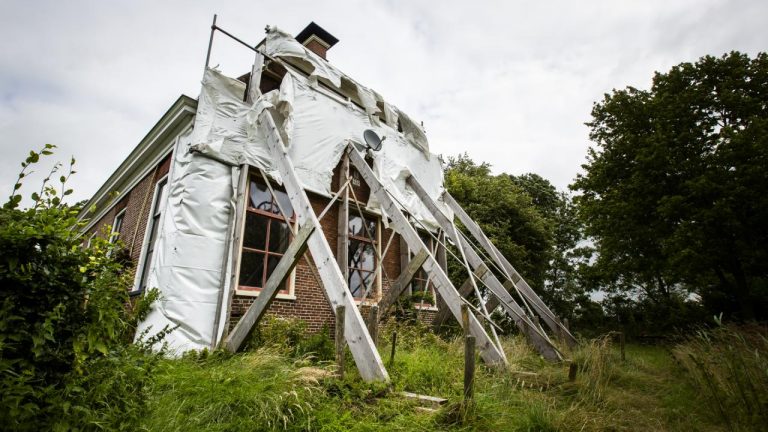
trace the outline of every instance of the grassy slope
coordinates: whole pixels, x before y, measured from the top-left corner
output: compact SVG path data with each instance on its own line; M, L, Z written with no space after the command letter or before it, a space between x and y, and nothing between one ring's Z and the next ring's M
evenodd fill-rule
M627 346L627 362L621 362L615 349L598 340L572 354L582 367L575 383L567 382L567 366L548 364L531 354L523 342L515 338L504 340L511 365L508 371L496 371L479 367L476 387L476 407L462 419L458 407L462 390L463 355L460 341L446 342L418 331L401 331L396 360L389 368L394 389L449 398L451 404L436 413L425 413L415 409L414 404L388 392L385 386L361 384L351 364L345 382L329 377L330 365L313 364L307 359L290 359L272 350L261 350L241 355L165 361L152 393L150 416L146 420L147 429L159 431L317 430L325 431L346 430L541 430L721 430L717 420L697 399L696 393L684 378L682 370L663 347ZM389 352L388 341L382 341L381 351L385 360ZM537 372L535 377L517 371Z

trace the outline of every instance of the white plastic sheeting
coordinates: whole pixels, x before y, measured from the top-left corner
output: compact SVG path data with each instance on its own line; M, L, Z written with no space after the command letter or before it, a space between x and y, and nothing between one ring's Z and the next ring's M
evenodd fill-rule
M220 273L231 271L225 256L231 259L237 252L227 246L230 212L234 210L239 165L246 163L262 170L281 183L257 120L263 109L269 109L275 119L299 178L304 189L330 197L333 171L350 141L361 142L364 129L372 129L385 139L381 151L374 153L373 169L385 187L415 219L432 230L437 227L436 221L405 182L409 175L415 176L430 196L438 201L443 189L442 166L437 157L429 152L426 137L420 127L374 92L358 84L309 51L291 37L274 28L267 36L267 53L273 57L290 57L304 62L304 69L311 69L309 79L289 69L279 89L260 96L252 105L244 103L245 84L211 69L205 71L193 131L181 136L177 142L168 184L169 190L149 274L148 286L160 288L162 297L138 330L154 333L167 326L178 327L166 340L174 353L206 348L220 339L226 320L227 307L219 302L228 298L230 276ZM323 88L318 80L352 96L363 105L364 110ZM381 211L372 193L368 208ZM220 312L220 324L214 336L217 308ZM444 212L450 216L450 210L443 205Z
M178 328L165 338L172 353L209 348L213 339L213 330L219 296L221 292L221 273L228 229L229 215L236 186L236 177L239 170L211 159L189 154L190 135L182 135L178 141L174 153L174 159L168 179L168 191L161 219L161 225L155 245L147 286L160 289L161 297L154 305L148 317L140 324L137 335L148 329L150 335L158 332L167 326Z

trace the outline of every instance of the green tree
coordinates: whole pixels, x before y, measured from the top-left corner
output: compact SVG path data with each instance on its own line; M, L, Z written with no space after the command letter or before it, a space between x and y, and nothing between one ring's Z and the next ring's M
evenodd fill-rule
M745 319L766 318L768 262L768 184L768 55L762 53L753 59L744 54L733 52L718 58L706 56L694 63L682 63L666 73L656 73L650 91L631 87L614 91L593 107L590 136L596 146L589 150L583 174L577 177L572 187L582 194L576 198L580 213L599 253L592 277L607 287L667 310L670 316L690 293L697 294L710 311L732 313Z

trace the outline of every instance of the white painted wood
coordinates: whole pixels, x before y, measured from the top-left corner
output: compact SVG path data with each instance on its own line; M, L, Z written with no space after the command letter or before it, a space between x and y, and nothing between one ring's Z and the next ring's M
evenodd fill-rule
M480 227L469 216L450 194L446 191L443 195L443 201L453 210L457 217L468 229L472 235L499 267L507 273L506 276L513 282L515 287L521 295L530 303L532 307L542 318L550 329L557 334L561 334L568 344L573 347L576 343L576 339L570 332L540 298L523 278L485 235Z
M461 307L463 301L446 274L441 268L427 246L423 243L416 230L411 226L406 217L394 202L363 158L353 147L349 145L348 152L351 163L358 171L366 182L386 213L392 220L390 225L405 241L413 252L417 254L423 250L427 250L428 256L422 266L425 272L431 276L432 283L443 298L451 312L457 320L461 321ZM476 337L481 355L486 363L492 365L506 365L506 361L503 355L493 343L483 327L474 315L470 313L469 330Z
M504 311L512 318L516 325L529 341L544 358L551 361L562 361L562 356L557 349L535 325L492 272L486 270L481 277L482 281L499 300ZM483 260L465 239L458 234L453 224L438 207L436 203L426 192L416 179L412 176L405 180L435 218L447 236L451 238L455 244L459 245L472 269L477 270L485 266Z
M259 125L265 132L273 161L283 181L287 194L296 214L300 225L310 224L316 228L308 241L309 248L321 279L328 299L334 311L340 305L345 306L345 337L360 374L365 381L389 381L389 377L376 348L368 332L364 321L350 293L349 289L330 248L308 198L294 169L293 163L288 156L278 130L270 113L266 109L259 114Z

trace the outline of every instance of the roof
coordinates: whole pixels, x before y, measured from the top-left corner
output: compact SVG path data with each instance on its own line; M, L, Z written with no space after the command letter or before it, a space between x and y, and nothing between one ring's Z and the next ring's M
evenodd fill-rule
M328 44L328 48L334 46L339 40L313 21L300 32L294 38L301 43L303 43L314 34L316 36L324 42Z

